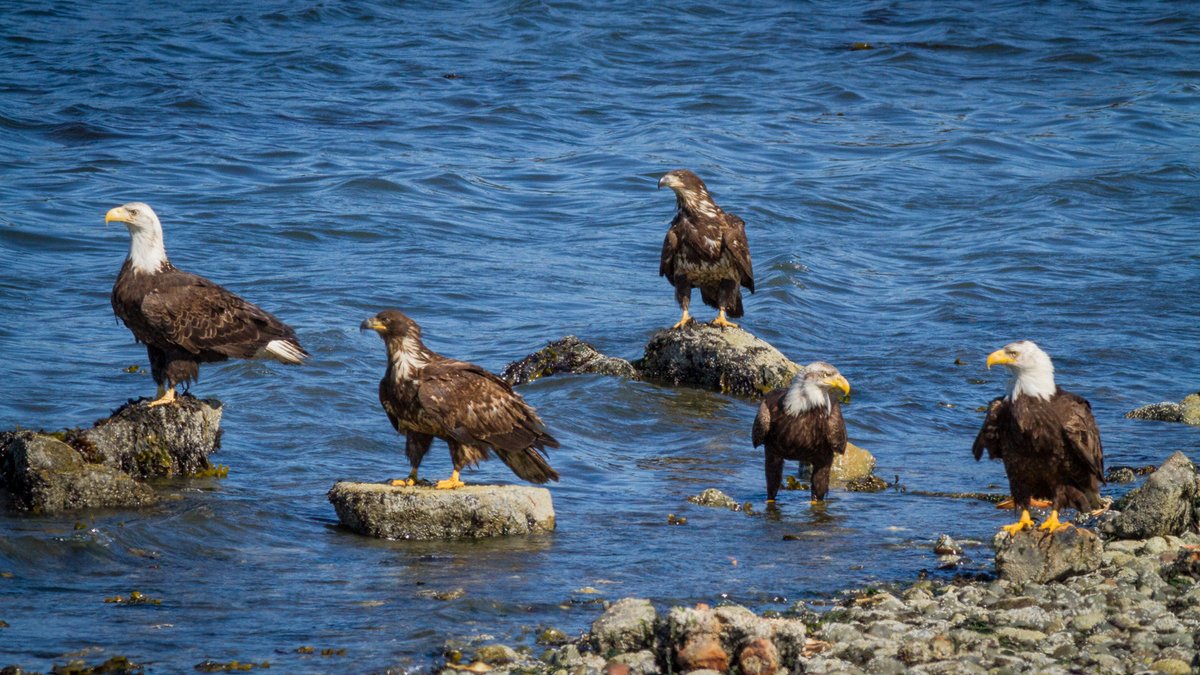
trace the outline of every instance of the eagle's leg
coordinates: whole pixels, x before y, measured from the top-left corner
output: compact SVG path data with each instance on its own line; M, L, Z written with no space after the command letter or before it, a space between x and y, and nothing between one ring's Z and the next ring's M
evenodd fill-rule
M453 489L465 486L465 483L459 479L459 469L455 468L452 473L449 479L439 481L435 486L436 489Z
M390 481L390 485L395 487L416 485L417 481L417 469L413 468L406 479L394 479Z
M1040 508L1048 508L1052 506L1052 502L1043 499L1031 498L1030 501L1030 506ZM1010 497L996 504L998 509L1012 509L1016 507L1015 501Z
M730 327L737 328L738 324L731 322L726 319L726 313L724 307L719 310L718 316L713 320L712 325L720 327Z
M1067 528L1073 527L1072 523L1063 523L1058 520L1058 513L1057 509L1054 509L1049 516L1038 529L1051 532L1052 533Z
M1004 527L1000 528L1011 535L1014 535L1021 530L1034 527L1035 523L1031 518L1028 509L1022 509L1021 517L1017 522L1012 524L1003 526Z
M682 312L681 318L672 328L672 330L679 329L693 322L693 319L690 315L687 308L685 307Z
M165 392L153 401L148 404L148 407L156 407L169 404L175 402L176 398L176 391L174 386L167 388Z

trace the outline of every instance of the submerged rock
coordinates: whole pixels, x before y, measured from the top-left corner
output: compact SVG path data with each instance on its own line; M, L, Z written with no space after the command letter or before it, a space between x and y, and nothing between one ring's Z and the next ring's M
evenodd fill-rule
M759 396L789 384L800 368L771 345L740 328L719 328L707 324L693 323L681 329L663 329L654 334L646 346L643 358L635 364L645 378L673 385L688 385L740 396Z
M1130 491L1112 507L1120 513L1104 522L1102 530L1106 536L1121 539L1142 539L1155 536L1179 535L1196 526L1200 501L1200 477L1191 461L1181 452L1176 452L1145 480L1144 484Z
M996 550L996 572L1001 579L1013 582L1047 583L1094 571L1100 568L1102 561L1103 545L1097 535L1089 530L1076 527L1067 527L1051 533L1028 528L1012 535L1002 531L997 535L993 545Z
M613 375L638 380L639 374L631 363L623 359L606 356L596 350L589 344L574 336L567 336L559 340L549 343L542 349L520 360L508 364L500 375L511 385L520 385L547 376L561 373Z
M512 485L471 485L451 490L441 490L425 487L397 487L376 483L337 482L327 496L334 507L343 526L359 534L388 539L420 539L475 538L548 532L555 530L555 517L550 492L546 488Z
M204 401L185 395L171 405L149 408L147 400L127 403L109 417L98 421L90 428L69 430L52 433L21 431L0 433L0 489L9 508L39 513L92 508L138 507L155 503L155 492L138 480L151 477L189 476L210 468L208 456L219 447L221 403L214 400Z
M1168 402L1155 403L1146 405L1128 412L1125 416L1126 418L1170 422L1180 422L1192 425L1200 425L1200 392L1187 396L1178 403Z
M701 506L721 508L727 508L731 510L735 510L739 508L739 503L721 491L715 488L707 488L700 493L687 498L687 501Z

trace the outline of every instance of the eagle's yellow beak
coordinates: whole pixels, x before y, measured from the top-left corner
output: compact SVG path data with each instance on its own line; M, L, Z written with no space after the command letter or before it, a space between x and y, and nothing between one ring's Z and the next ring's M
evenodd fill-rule
M1009 355L1007 353L1004 349L1000 349L989 354L986 363L988 369L994 365L1006 365L1014 363L1015 359Z
M843 375L837 374L825 379L820 383L826 386L839 389L843 392L844 396L849 396L851 389L850 385Z
M360 330L373 330L380 332L386 330L386 325L381 321L375 317L371 317L362 322L360 326Z
M115 221L118 222L130 222L130 215L126 209L122 206L112 208L108 211L105 217L105 224Z

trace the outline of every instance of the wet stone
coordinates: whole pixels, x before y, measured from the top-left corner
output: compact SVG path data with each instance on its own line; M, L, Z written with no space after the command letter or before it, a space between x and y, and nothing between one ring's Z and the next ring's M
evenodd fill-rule
M552 532L555 527L555 516L550 492L545 488L515 485L469 485L451 490L439 490L427 487L397 487L376 483L339 482L328 492L328 499L333 505L343 526L359 534L388 539L430 539L475 538Z
M549 343L542 349L520 360L512 362L505 367L501 375L510 385L520 385L544 377L556 374L592 374L611 375L633 379L639 379L639 374L630 362L623 359L606 356L596 350L589 344L574 336L567 336L559 340Z
M1103 546L1096 534L1087 530L1075 527L1067 527L1051 533L1030 529L1023 530L1013 535L1001 531L995 539L997 575L1002 579L1014 582L1028 582L1045 583L1095 571L1101 567Z
M619 653L634 652L654 648L657 617L657 613L649 600L634 598L625 598L614 603L592 624L591 635L593 643L600 653L614 652Z
M1181 452L1176 452L1145 480L1144 484L1132 490L1119 500L1112 508L1120 514L1102 525L1102 531L1111 538L1130 539L1143 539L1164 535L1179 535L1190 530L1196 521L1196 507L1200 499L1200 479L1192 462Z
M646 346L643 358L635 363L645 378L673 385L687 385L742 396L758 396L788 385L800 367L785 357L771 345L740 328L721 328L699 323L693 323L681 329L663 329L654 334Z

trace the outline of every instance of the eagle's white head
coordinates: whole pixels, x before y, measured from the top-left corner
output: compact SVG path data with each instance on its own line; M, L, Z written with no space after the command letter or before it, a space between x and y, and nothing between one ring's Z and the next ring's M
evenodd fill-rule
M114 221L125 223L131 237L129 259L133 270L144 273L153 273L158 271L167 260L160 221L155 213L147 204L140 202L131 202L107 211L105 223Z
M851 386L838 369L828 363L819 361L809 364L801 369L794 378L783 401L784 409L788 414L797 415L818 407L823 407L828 411L832 405L832 390L839 390L848 397Z
M1011 343L989 355L986 362L988 369L993 365L1003 365L1008 368L1012 376L1008 384L1007 398L1012 401L1022 395L1029 395L1037 398L1048 399L1055 393L1054 368L1050 357L1032 341L1025 340Z

